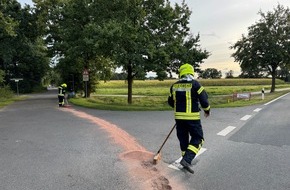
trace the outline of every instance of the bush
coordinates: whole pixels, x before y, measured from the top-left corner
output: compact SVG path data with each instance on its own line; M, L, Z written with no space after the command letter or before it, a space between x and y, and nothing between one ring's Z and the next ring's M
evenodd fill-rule
M6 87L1 87L0 90L0 99L5 99L12 98L14 95L13 91L11 90L9 86L4 86Z

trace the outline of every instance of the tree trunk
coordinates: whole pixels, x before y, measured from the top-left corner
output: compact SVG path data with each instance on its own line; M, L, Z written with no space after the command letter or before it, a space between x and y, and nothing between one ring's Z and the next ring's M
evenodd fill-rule
M133 72L131 62L130 60L127 68L128 74L127 78L128 82L128 97L127 102L128 104L132 104L132 92L133 76Z
M273 69L271 74L272 76L272 81L271 92L270 90L271 94L273 92L275 92L275 85L276 73L276 69Z
M89 98L91 93L91 85L92 87L90 79L87 83L87 93L86 97Z

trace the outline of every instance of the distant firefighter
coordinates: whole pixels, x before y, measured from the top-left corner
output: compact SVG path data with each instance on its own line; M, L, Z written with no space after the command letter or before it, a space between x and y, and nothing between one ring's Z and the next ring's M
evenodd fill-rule
M65 96L67 85L64 83L58 87L58 93L59 107L60 107L64 106L65 100Z

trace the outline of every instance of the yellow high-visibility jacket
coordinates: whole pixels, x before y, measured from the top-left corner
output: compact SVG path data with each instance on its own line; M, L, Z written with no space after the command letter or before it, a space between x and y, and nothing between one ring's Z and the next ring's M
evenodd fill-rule
M60 86L58 88L58 96L64 96L66 92L65 90L66 89Z
M210 113L210 106L208 100L208 96L203 86L201 86L199 82L195 80L191 76L187 76L187 77L181 79L172 85L170 89L170 95L168 98L168 103L172 108L173 106L175 115L175 119L184 120L200 120L200 111L199 104L200 104L202 108L206 113Z

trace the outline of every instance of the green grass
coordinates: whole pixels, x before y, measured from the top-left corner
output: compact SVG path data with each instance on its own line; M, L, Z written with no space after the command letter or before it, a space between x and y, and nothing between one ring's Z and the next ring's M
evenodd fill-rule
M11 99L13 98L7 100L5 99L0 99L0 108L2 108L8 105L14 103L12 102L16 102Z
M70 99L70 102L76 105L97 109L104 110L114 110L133 111L137 111L168 110L172 110L172 108L168 106L167 101L167 96L159 96L133 97L133 103L130 105L127 104L127 97L125 96L120 97L112 96L95 96L87 99L83 98L76 98ZM209 96L209 101L212 108L238 107L264 103L276 98L284 94L288 93L288 91L283 91L281 92L267 93L264 100L262 100L261 95L252 95L250 100L245 99L241 99L233 101L232 95L224 96Z
M0 108L2 108L15 102L16 101L24 100L28 97L23 95L19 96L16 96L12 90L11 90L9 86L4 86L6 87L0 87ZM34 93L37 93L47 91L45 87L41 86L39 86L34 89L35 90Z
M167 104L166 97L137 97L133 98L133 103L130 105L127 104L127 97L123 97L101 96L97 96L99 97L94 97L86 99L84 98L76 98L70 99L69 103L70 102L76 105L84 106L85 107L103 110L113 110L134 111L139 111L144 110L148 111L159 110L170 110L169 106Z
M19 96L14 96L10 98L0 98L0 108L2 108L15 102L16 101L24 100L26 98L22 96L17 97Z
M231 96L214 96L209 98L210 104L211 102L212 107L222 108L229 107L241 107L250 105L261 104L268 102L285 94L289 92L290 91L280 91L282 92L266 93L263 101L262 98L261 94L253 95L252 95L250 99L239 99L237 100L232 98L234 97Z
M95 109L106 110L142 111L165 110L171 110L173 109L167 105L167 98L169 94L169 87L177 80L169 80L161 81L151 80L141 81L135 80L133 84L133 103L130 105L127 104L127 83L124 81L118 81L100 82L97 86L96 93L92 93L90 98L82 98L78 97L70 99L69 102L76 105L87 107ZM237 107L264 103L276 98L288 92L286 91L270 93L266 93L264 100L261 100L261 94L252 96L250 100L241 99L233 102L232 94L236 92L260 92L263 87L268 91L271 87L271 79L218 79L212 80L206 79L208 80L198 80L205 88L209 96L209 102L213 108L233 107ZM21 97L14 96L10 98L6 98L0 97L0 108L8 105L16 101L24 99L26 97ZM290 85L280 80L276 80L276 89L285 88L290 88Z
M197 80L204 86L244 86L263 85L271 85L271 79L200 79ZM148 88L155 87L161 88L159 87L167 87L167 88L173 83L177 81L172 79L170 80L159 81L155 80L134 80L133 85L133 87L138 88L144 87ZM104 81L99 82L98 87L98 89L109 88L118 89L127 88L127 81L114 80L113 81L103 82ZM285 85L285 82L279 79L276 79L276 85Z
M92 93L90 98L75 98L70 100L71 103L78 105L96 109L111 110L137 111L138 110L171 110L173 109L167 105L167 98L169 94L169 87L177 80L172 80L158 81L154 80L142 81L135 80L133 84L133 103L130 105L127 104L127 83L124 81L117 81L101 82L99 83L95 93ZM236 92L261 92L262 88L268 91L271 87L271 79L217 79L213 80L198 80L205 88L209 96L209 101L212 107L236 107L264 103L287 93L286 91L271 93L267 93L264 100L261 100L261 94L252 96L250 100L241 99L233 102L232 94ZM280 80L276 80L276 89L283 88L290 88L290 85Z
M205 86L206 90L206 92L210 95L218 95L231 94L237 92L257 92L262 90L263 87L266 90L270 90L271 86L269 85L264 85L260 86L258 85L256 86ZM141 88L133 87L133 95L146 96L165 96L169 95L169 89L170 85L166 87L143 87ZM91 96L102 95L127 95L128 90L125 88L100 88L96 90L96 92L91 94ZM276 89L285 88L290 88L290 85L278 85L277 84Z
M217 95L230 94L236 92L253 92L260 91L264 88L269 91L271 87L271 79L215 79L211 80L207 79L198 81L205 87L208 94L211 95ZM133 95L154 96L168 96L169 92L169 87L177 80L172 80L158 81L154 80L142 81L135 80L133 84ZM99 83L95 93L92 94L92 96L99 95L127 95L128 90L127 89L127 83L124 81L110 81L105 83L101 82ZM287 84L281 80L276 79L276 89L283 88L290 88L290 84Z

